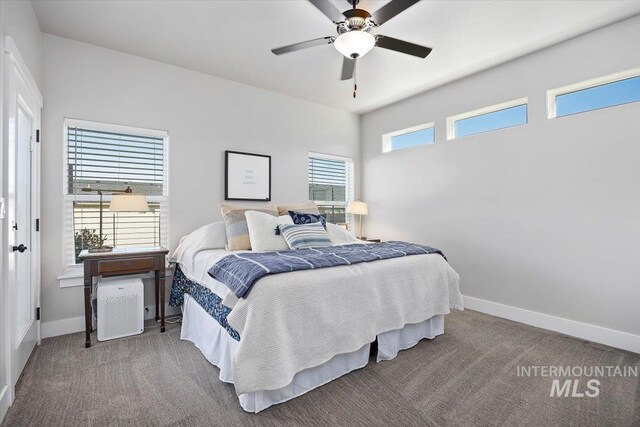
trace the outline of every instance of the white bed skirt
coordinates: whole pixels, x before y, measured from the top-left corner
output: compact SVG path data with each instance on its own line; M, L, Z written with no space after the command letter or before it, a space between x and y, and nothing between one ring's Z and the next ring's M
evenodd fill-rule
M366 345L354 352L337 355L324 364L298 372L290 384L282 388L274 390L252 392L239 395L240 404L245 411L257 413L273 405L290 400L352 371L363 367L369 362L370 344ZM232 366L232 357L239 343L230 336L225 329L192 298L186 293L184 299L181 339L191 341L202 353L207 360L220 369L219 378L222 382L233 383ZM444 315L438 315L420 323L407 325L402 329L378 334L378 348L377 361L390 360L396 357L399 351L414 346L423 338L432 339L444 333Z

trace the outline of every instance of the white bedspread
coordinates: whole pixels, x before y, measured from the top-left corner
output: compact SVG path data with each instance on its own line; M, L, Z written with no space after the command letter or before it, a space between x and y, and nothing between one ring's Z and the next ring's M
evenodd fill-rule
M210 276L208 272L212 265L221 258L231 253L224 249L209 249L200 251L192 255L190 254L177 259L176 260L180 265L182 271L188 279L204 286L208 288L223 299L227 293L231 293L228 287ZM247 251L233 251L236 253L249 252Z
M233 357L233 377L237 395L254 391L279 389L290 383L297 372L325 363L335 355L352 352L373 341L378 334L401 328L407 324L418 323L437 315L449 313L450 308L463 309L463 301L459 289L459 276L439 254L418 255L353 265L279 274L262 278L254 286L246 299L237 300L228 318L229 324L240 333L241 340Z

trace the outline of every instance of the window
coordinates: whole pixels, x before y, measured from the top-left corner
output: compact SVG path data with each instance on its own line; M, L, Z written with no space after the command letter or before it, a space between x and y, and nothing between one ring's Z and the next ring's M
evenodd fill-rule
M548 118L562 117L568 115L640 101L640 68L599 78L552 90L547 92Z
M167 245L167 195L167 164L166 153L168 138L166 132L140 129L73 120L65 120L66 151L65 155L66 173L65 193L66 197L66 223L67 259L70 264L79 263L77 256L81 250L100 245L99 225L100 197L97 192L87 192L82 189L103 190L103 244L116 247ZM108 212L112 191L123 191L130 186L134 193L141 193L147 196L149 212Z
M516 100L503 103L461 114L447 118L447 136L449 140L485 132L506 128L527 124L527 98L522 98Z
M384 153L402 149L431 144L435 143L435 132L434 123L429 123L394 132L383 135L383 151Z
M310 153L308 160L309 200L315 201L321 212L327 215L327 221L334 223L351 223L351 216L345 213L347 203L354 199L354 183L353 160L349 158L319 154Z

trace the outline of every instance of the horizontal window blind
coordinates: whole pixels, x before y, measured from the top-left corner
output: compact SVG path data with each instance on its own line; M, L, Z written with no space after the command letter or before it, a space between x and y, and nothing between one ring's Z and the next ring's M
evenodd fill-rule
M310 157L308 162L309 174L309 196L310 200L319 201L337 201L346 202L346 197L347 178L346 175L346 162Z
M68 127L67 132L68 194L80 194L83 187L89 186L94 189L124 189L129 185L135 193L142 193L148 196L163 196L164 170L164 140L160 138L94 130L77 127Z
M350 220L349 216L345 212L347 202L353 199L353 161L345 159L344 160L325 158L317 156L310 156L308 160L309 199L317 203L321 213L326 214L328 222L337 223L346 223Z
M66 127L67 149L66 155L67 171L67 197L65 221L68 263L79 263L77 257L81 250L104 245L118 247L166 246L168 233L167 178L165 151L166 140L153 130L149 136L141 135L137 132L119 132L123 127L117 127L117 131L111 131L109 125L100 125L98 130L87 126L70 126ZM147 195L149 212L109 212L111 196L114 192L123 191L130 186L133 192ZM99 233L100 197L96 191L90 192L81 191L87 187L96 190L103 190L103 216L102 237Z

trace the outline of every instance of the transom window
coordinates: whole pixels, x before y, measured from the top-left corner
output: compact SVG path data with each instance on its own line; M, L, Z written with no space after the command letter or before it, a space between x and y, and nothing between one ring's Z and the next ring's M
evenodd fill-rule
M168 220L167 205L167 166L166 151L168 136L166 132L67 119L65 124L66 160L66 182L65 186L66 200L66 224L67 258L69 264L79 263L77 257L81 250L104 245L118 247L166 245ZM109 207L112 193L125 191L129 186L134 193L146 194L149 208L149 212L110 212ZM103 214L102 237L99 232L100 198L97 189L103 192Z
M429 123L393 132L383 135L383 146L382 150L384 153L402 149L426 145L435 143L435 130L434 123Z
M447 118L447 137L449 140L495 130L524 125L527 123L527 98L519 99L479 109Z
M640 101L640 69L635 69L579 83L548 91L547 95L548 113L549 118L560 117L595 110Z
M348 202L354 199L354 181L353 160L349 158L314 153L310 153L308 160L309 200L315 201L321 212L327 215L327 221L338 224L349 223L351 215L346 214L345 210Z

